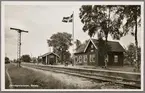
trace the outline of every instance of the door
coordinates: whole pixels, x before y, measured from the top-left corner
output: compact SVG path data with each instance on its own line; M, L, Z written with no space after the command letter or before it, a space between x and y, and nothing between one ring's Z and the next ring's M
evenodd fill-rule
M54 56L55 55L50 55L49 61L51 65L53 65L55 61Z
M54 58L50 58L50 63L52 66L54 62Z

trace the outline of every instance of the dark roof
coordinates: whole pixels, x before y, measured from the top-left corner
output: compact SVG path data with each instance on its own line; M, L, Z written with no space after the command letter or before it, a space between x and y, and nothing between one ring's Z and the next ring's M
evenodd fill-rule
M125 51L123 47L121 46L119 42L112 41L108 41L108 45L110 46L110 51L115 52L124 52ZM77 48L75 53L83 53L89 42L88 40L87 44L83 44L81 45ZM89 41L93 41L93 42L97 48L98 46L98 40L97 39L93 39Z
M82 44L77 48L75 53L80 53L84 52L84 50L87 45L88 44Z
M56 53L52 52L47 52L49 53L46 53L40 56L43 57L47 55L53 54L57 56L58 57L59 57Z

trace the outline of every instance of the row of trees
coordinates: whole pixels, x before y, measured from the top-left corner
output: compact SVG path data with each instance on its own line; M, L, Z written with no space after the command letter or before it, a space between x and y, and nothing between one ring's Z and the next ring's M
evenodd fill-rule
M30 63L28 62L36 63L40 63L42 60L38 57L30 57L30 55L26 54L27 55L22 55L21 59L23 62L27 62Z
M135 65L136 70L139 70L140 67L139 66L138 49L138 38L137 40L138 27L140 27L141 17L140 18L141 12L141 6L139 5L82 5L80 9L80 18L82 23L84 24L83 29L84 32L88 32L88 34L91 38L92 37L97 33L98 33L99 38L105 38L105 45L104 54L106 58L107 52L107 45L108 37L109 33L111 35L113 39L119 39L124 36L128 34L129 33L131 33L132 37L133 35L135 40L135 44L136 52L135 50L136 55L135 57L136 67ZM124 29L121 29L122 28Z
M38 57L39 58L35 57L30 57L30 55L26 54L27 55L22 55L21 57L21 61L24 62L30 63L31 62L36 63L37 62L41 62L40 58ZM11 60L7 57L5 57L5 62L7 62ZM16 58L15 60L14 58L13 62L17 62Z

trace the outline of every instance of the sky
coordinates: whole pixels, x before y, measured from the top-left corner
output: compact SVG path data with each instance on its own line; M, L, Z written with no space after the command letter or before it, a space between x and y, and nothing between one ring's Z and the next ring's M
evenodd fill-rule
M8 29L11 27L14 27L29 31L29 33L22 33L22 50L21 55L26 54L28 54L33 57L37 57L45 53L50 51L50 48L48 48L47 39L48 39L54 34L58 32L67 32L71 34L72 32L72 23L64 23L62 22L62 18L66 16L70 16L73 12L74 10L74 33L75 39L79 39L82 43L83 42L88 39L89 39L89 37L87 33L84 33L82 29L83 25L80 20L79 15L79 8L82 6L78 5L70 5L72 4L66 5L61 4L59 5L51 4L53 5L5 5L4 10L4 32L5 40L5 55L9 57L11 59L17 58L17 35L18 35L16 31ZM134 43L134 37L129 34L129 35L126 36L121 38L122 39L118 41L123 47L127 47L130 43ZM137 31L139 32L138 35L139 47L141 43L141 31ZM113 40L110 35L108 39L109 40ZM69 50L72 52L72 46Z

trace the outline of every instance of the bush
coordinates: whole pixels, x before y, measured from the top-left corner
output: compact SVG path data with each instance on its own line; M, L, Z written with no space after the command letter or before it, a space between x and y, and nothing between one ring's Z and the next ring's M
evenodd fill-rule
M21 60L24 62L31 62L31 59L29 55L22 55Z
M10 63L10 61L8 57L5 57L5 64Z

